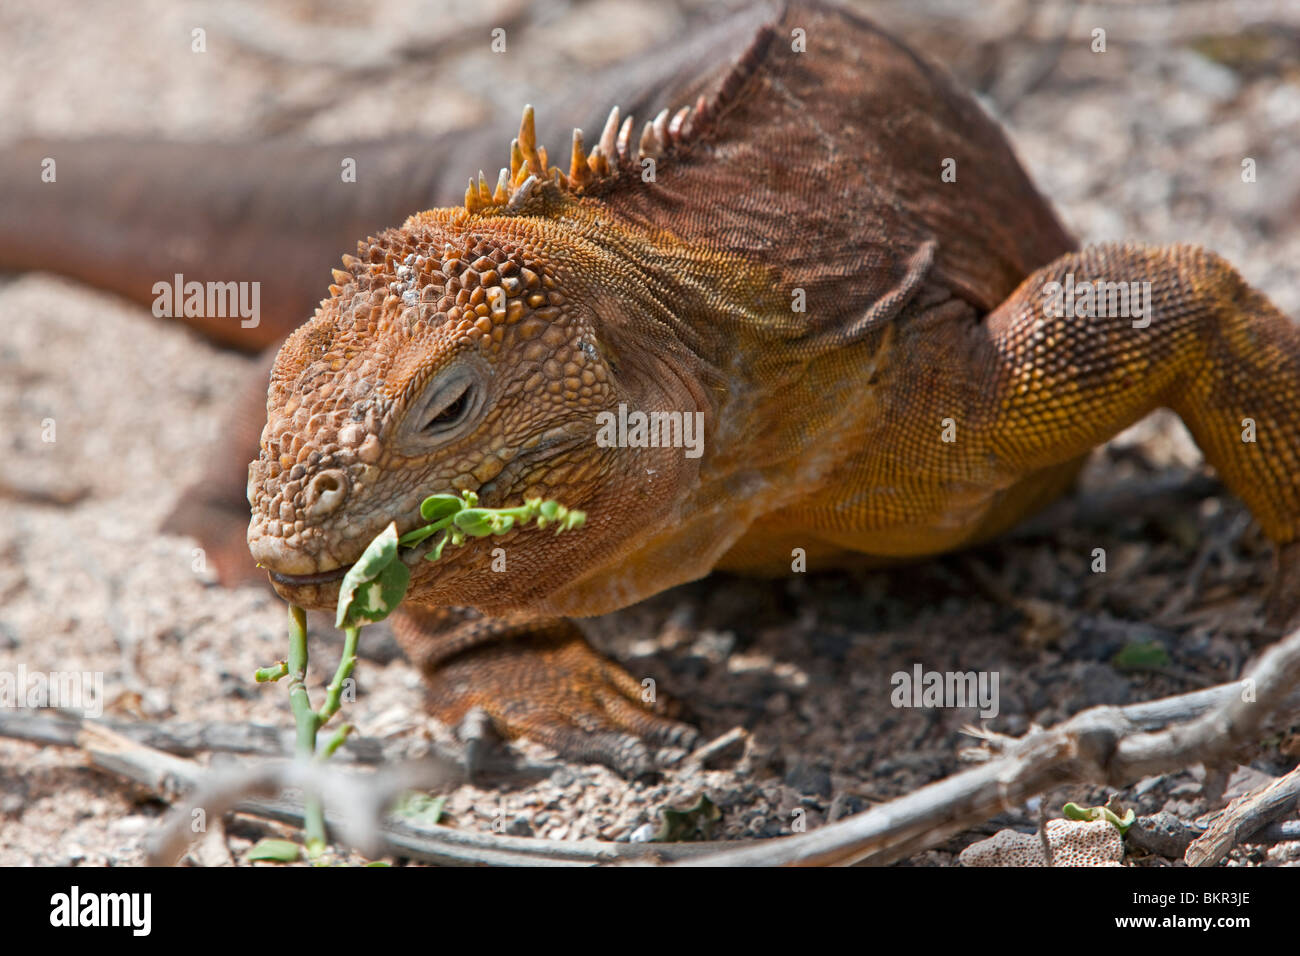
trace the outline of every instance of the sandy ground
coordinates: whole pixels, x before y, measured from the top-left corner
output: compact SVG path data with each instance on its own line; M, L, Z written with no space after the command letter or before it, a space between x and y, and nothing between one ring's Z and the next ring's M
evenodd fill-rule
M797 807L814 826L953 773L973 710L893 709L889 675L920 662L929 670L993 670L1001 676L1001 713L989 726L1013 734L1099 703L1126 703L1231 679L1249 657L1268 570L1267 546L1238 503L1224 497L1171 519L1119 521L1103 530L1070 528L888 573L813 575L768 585L717 576L590 623L597 644L680 700L707 740L740 724L752 734L745 753L707 771L668 771L660 781L629 783L598 766L562 767L540 783L452 791L445 808L447 825L484 831L503 816L518 835L624 840L705 792L722 810L719 838L787 834ZM98 291L38 273L0 279L0 672L88 671L101 674L108 715L144 719L291 724L283 693L252 684L250 673L284 654L284 607L264 588L220 589L194 561L194 542L155 530L189 480L248 362ZM685 7L606 0L523 9L507 2L449 5L436 16L398 4L157 2L0 7L0 136L148 133L185 138L233 137L286 130L320 141L346 133L450 129L518 108L509 86L541 51L563 50L575 72L625 56L672 29ZM1003 121L1034 178L1082 239L1196 240L1219 251L1292 316L1300 306L1300 17L1242 34L1222 5L1193 4L1203 19L1151 25L1110 21L1105 56L1087 50L1095 15L1077 11L1067 26L1032 4L993 5L976 14L945 12L949 4L877 4L863 8L951 66ZM0 740L0 864L134 864L166 807L62 750ZM412 752L445 731L421 716L418 676L402 661L366 661L349 715L363 733ZM1094 456L1086 487L1145 480L1162 469L1199 467L1199 456L1178 423L1165 415L1145 423ZM1203 767L1132 787L1120 797L1144 813L1167 809L1190 821L1222 804ZM483 46L436 58L402 55L464 32L476 36L508 19L519 43L491 92L482 89ZM1286 734L1251 753L1234 784L1289 770L1300 749ZM1037 812L1023 808L910 862L942 866L975 837L1004 825L1032 826ZM1123 670L1113 657L1135 640L1160 644L1169 660L1155 671ZM1300 863L1300 843L1235 851L1234 864ZM261 828L246 826L228 834L214 861L239 860ZM207 25L212 53L197 66L186 41L194 24ZM1100 789L1063 787L1047 804L1104 802ZM1108 574L1089 574L1086 557L1098 546L1111 554ZM1241 183L1241 158L1256 158L1259 182Z

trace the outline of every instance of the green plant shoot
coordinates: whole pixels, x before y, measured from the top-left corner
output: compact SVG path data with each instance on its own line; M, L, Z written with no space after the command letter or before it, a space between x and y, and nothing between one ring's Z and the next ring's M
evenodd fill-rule
M290 651L288 659L256 671L257 682L275 682L288 675L291 706L297 725L298 754L309 759L326 759L341 745L353 727L346 723L318 753L317 738L320 730L340 709L343 690L354 669L360 627L386 619L404 598L410 579L410 570L398 555L401 548L414 546L441 531L442 535L424 559L438 561L447 545L459 547L469 538L503 534L534 521L538 528L554 526L557 534L583 526L586 513L568 508L553 500L531 499L514 508L479 508L477 494L465 491L459 495L435 494L423 500L419 512L426 523L399 537L395 522L391 522L370 543L342 580L336 610L336 625L345 632L344 652L319 710L310 707L306 686L307 650L305 610L290 605ZM312 797L305 804L305 839L308 858L317 862L327 845L322 805ZM254 847L255 859L288 860L284 846Z

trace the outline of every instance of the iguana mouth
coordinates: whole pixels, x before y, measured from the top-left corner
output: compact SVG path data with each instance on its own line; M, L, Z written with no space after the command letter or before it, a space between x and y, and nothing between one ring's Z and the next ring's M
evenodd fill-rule
M353 565L349 564L331 570L306 574L284 574L273 571L268 572L273 581L290 586L306 586L327 583L342 579Z
M483 506L490 507L498 505L508 494L510 488L520 472L547 455L577 447L590 439L586 433L576 435L566 434L564 429L554 429L541 437L535 445L521 450L494 479L479 487L476 491L483 496ZM291 574L267 570L272 581L290 587L309 587L341 581L356 561L329 570L300 574ZM399 557L410 567L415 567L434 545L437 537L412 545L399 547Z
M333 569L303 574L288 574L268 570L269 577L275 582L292 587L301 587L332 583L341 580L356 563L350 562ZM428 551L432 545L432 541L409 545L399 546L398 556L409 566L414 566Z

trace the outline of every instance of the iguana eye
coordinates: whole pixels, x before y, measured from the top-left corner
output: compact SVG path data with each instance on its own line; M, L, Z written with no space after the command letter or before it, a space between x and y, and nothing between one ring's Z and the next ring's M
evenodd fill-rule
M485 407L485 389L479 370L465 364L459 364L446 370L431 380L421 395L412 402L407 411L400 429L403 443L411 447L412 451L424 451L459 437L475 425Z
M432 436L445 429L456 424L463 416L468 407L471 396L472 387L471 383L465 383L463 389L445 405L431 413L421 431L427 436Z

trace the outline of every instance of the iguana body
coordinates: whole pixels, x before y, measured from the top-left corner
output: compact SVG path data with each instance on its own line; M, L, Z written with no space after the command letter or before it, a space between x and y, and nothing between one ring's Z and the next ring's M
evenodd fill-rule
M1218 257L1193 247L1098 246L1078 253L990 120L941 73L861 19L822 5L795 5L775 16L695 106L618 147L611 131L558 176L536 149L528 114L502 184L472 183L464 207L427 211L361 244L313 318L293 334L275 362L259 459L249 469L250 547L285 597L310 607L332 607L343 571L383 526L416 527L420 499L436 491L476 490L489 506L545 495L589 513L585 529L559 537L529 528L423 560L424 546L404 555L414 574L397 634L428 680L434 713L454 724L477 708L505 735L529 734L568 754L636 772L651 764L646 743L689 743L690 731L640 704L639 683L591 651L567 617L604 613L718 568L781 574L801 548L813 570L853 553L888 559L938 553L995 535L1063 491L1090 449L1160 405L1177 410L1210 460L1281 549L1272 609L1277 621L1295 612L1300 526L1300 333ZM620 408L704 415L703 456L688 459L681 448L602 447L597 416ZM1047 282L1150 282L1151 319L1052 315ZM491 571L493 547L505 548L506 570ZM643 180L643 157L655 159L653 182Z
M577 138L568 175L547 167L526 118L498 187L471 181L464 207L422 213L360 245L314 318L290 337L273 372L261 458L250 468L250 548L289 600L329 608L344 569L391 519L403 532L419 524L418 502L432 491L475 489L489 506L548 496L589 513L584 531L558 538L530 528L505 537L506 570L490 571L490 541L448 552L435 564L410 551L412 613L398 631L432 683L435 711L452 722L479 706L505 734L526 733L632 771L648 761L634 737L682 741L682 731L639 707L636 683L591 653L572 626L539 618L601 614L720 567L779 573L801 547L814 568L852 551L886 558L937 553L996 534L1064 489L1088 450L1162 404L1178 410L1211 461L1293 563L1300 524L1300 429L1291 407L1300 392L1300 334L1215 255L1190 247L1104 246L1073 254L1071 241L1030 184L995 125L943 75L864 22L828 7L795 6L758 33L732 72L694 109L658 119L634 146L613 116L592 159ZM600 447L597 416L620 408L704 415L705 453L693 461L679 448ZM1151 321L1048 315L1044 284L1072 280L1151 283ZM439 635L447 606L470 606L492 617ZM640 175L646 155L657 160L653 182ZM1254 421L1259 441L1243 443L1245 419ZM944 163L955 164L957 182L942 182ZM803 29L806 52L790 42Z

